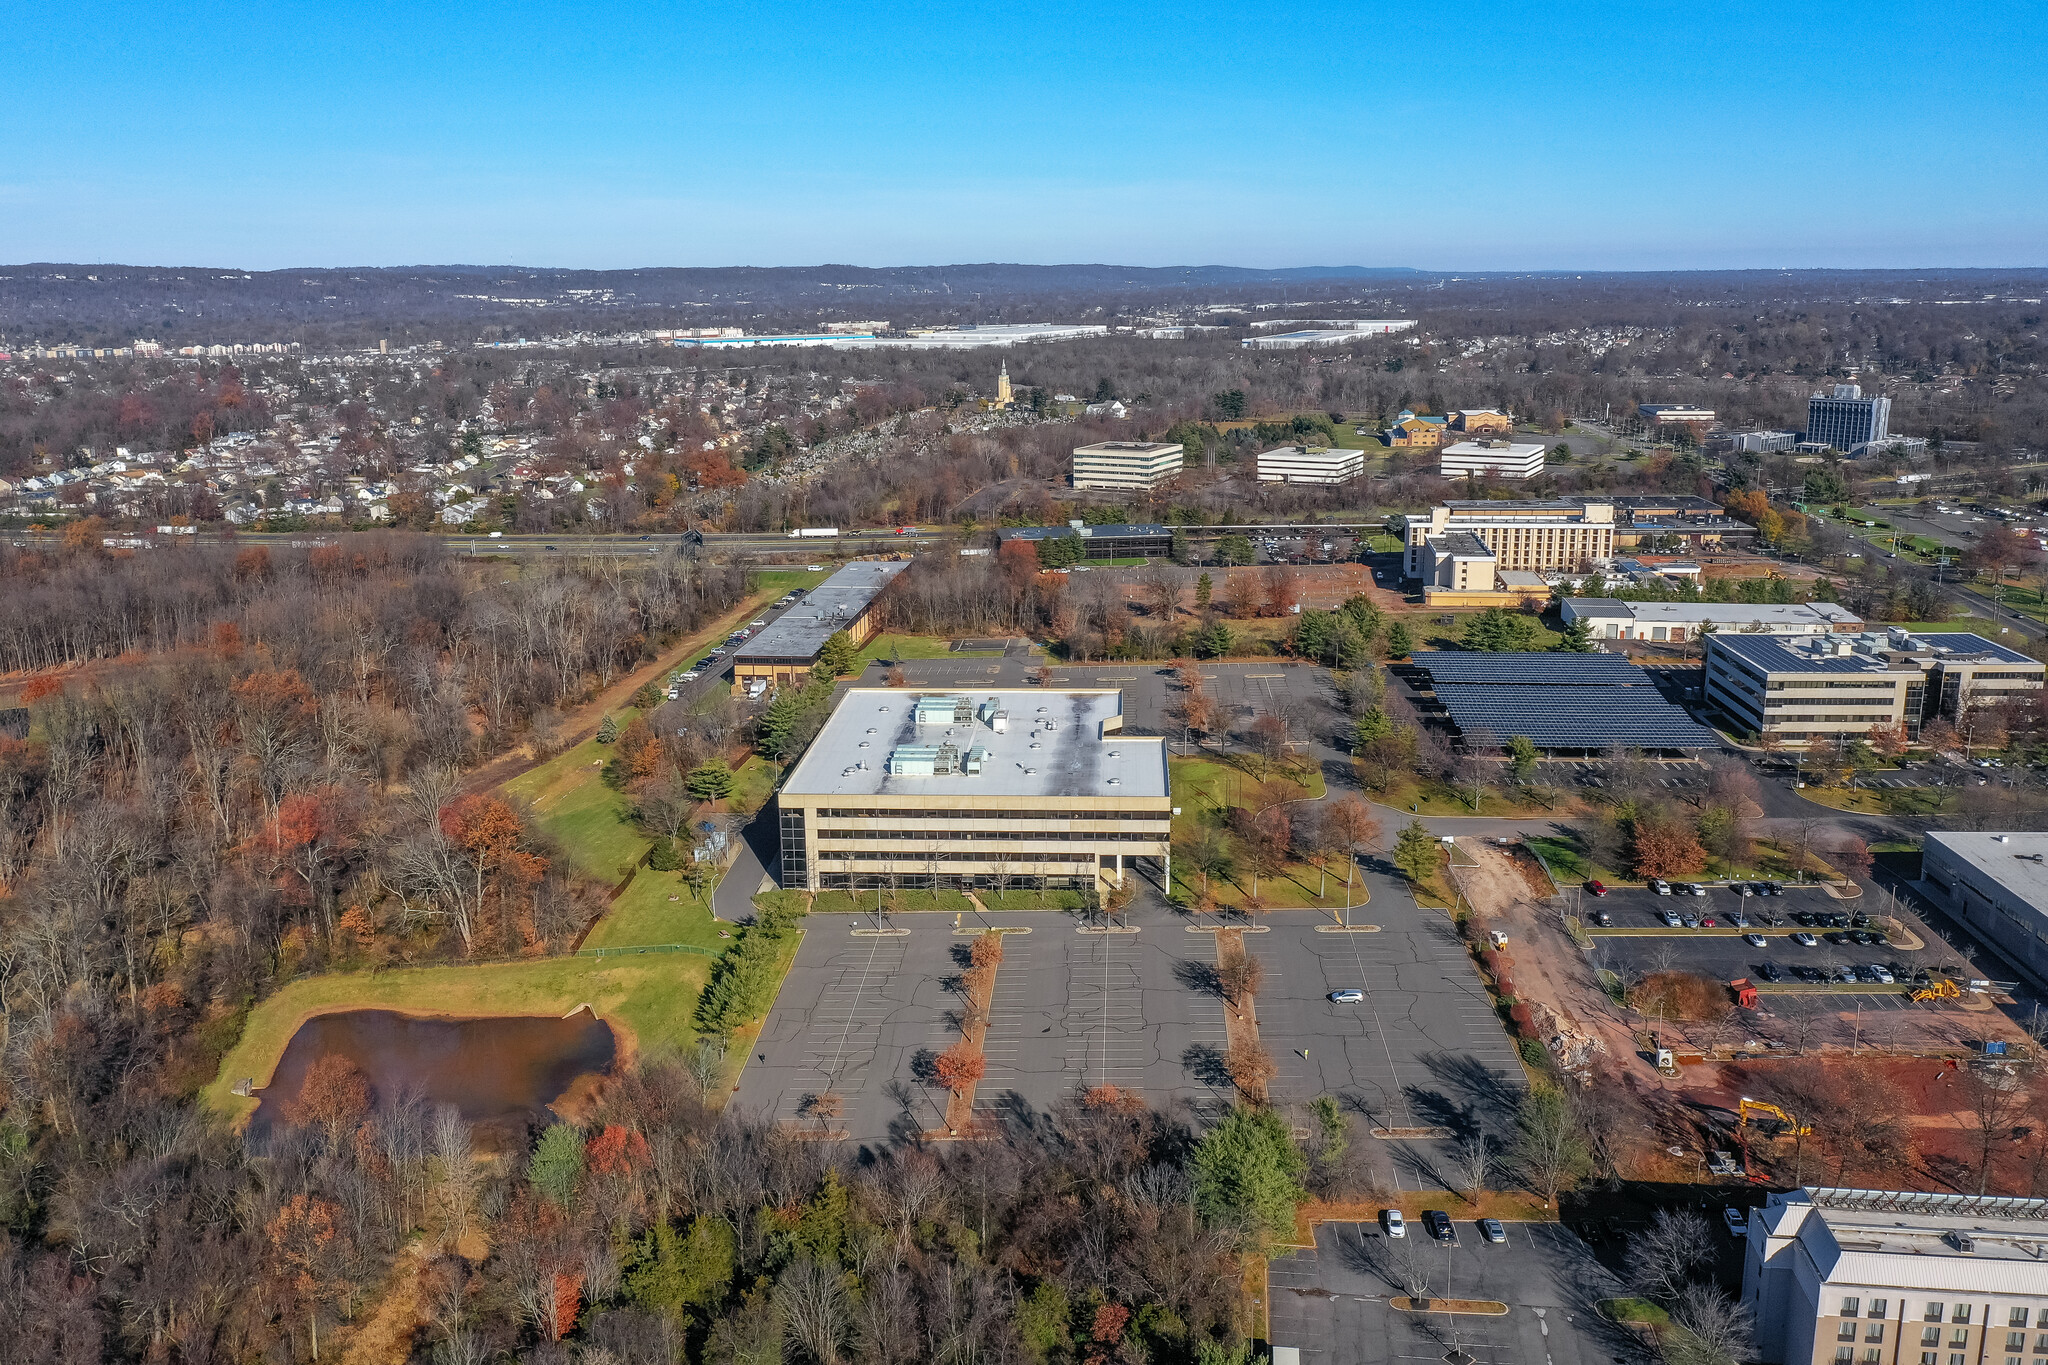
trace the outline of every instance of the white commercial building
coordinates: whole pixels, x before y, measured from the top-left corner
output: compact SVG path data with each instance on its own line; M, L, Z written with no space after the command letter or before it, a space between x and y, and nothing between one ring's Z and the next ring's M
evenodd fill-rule
M1289 445L1258 453L1256 467L1257 479L1262 482L1335 485L1359 477L1364 472L1364 451L1344 448Z
M1566 625L1586 620L1595 638L1679 642L1697 639L1704 630L1787 636L1832 634L1838 631L1861 631L1862 618L1835 603L1767 604L1626 601L1596 597L1571 597L1564 599L1559 614Z
M1072 452L1072 484L1076 489L1148 490L1182 472L1184 447L1179 443L1110 441L1075 448Z
M1755 1321L1755 1359L1769 1365L2048 1365L2048 1199L1835 1188L1808 1188L1772 1196L1747 1219L1742 1299Z
M1283 322L1254 323L1253 327L1288 326L1298 329L1280 333L1268 333L1244 338L1241 348L1265 350L1295 349L1319 346L1348 344L1367 336L1388 335L1404 331L1415 326L1414 320L1375 319L1371 320L1321 320L1309 323Z
M1443 447L1440 453L1442 477L1448 479L1487 475L1509 479L1525 479L1541 474L1544 468L1546 448L1541 443L1519 443L1496 440L1464 441Z
M1613 502L1556 498L1552 500L1455 500L1435 507L1427 516L1411 514L1403 518L1406 544L1405 576L1424 579L1425 585L1448 588L1453 584L1431 573L1426 564L1431 542L1455 532L1469 532L1498 559L1497 569L1536 573L1557 572L1582 573L1609 563L1613 559L1616 528Z
M1922 884L1948 911L2037 982L2048 982L2048 832L1927 832L1924 842Z
M1157 860L1164 885L1170 882L1172 795L1163 738L1123 734L1122 692L1112 688L929 694L894 688L855 688L846 693L778 792L781 885L790 889L965 889L1047 885L1092 889L1106 882L1122 886L1133 859Z

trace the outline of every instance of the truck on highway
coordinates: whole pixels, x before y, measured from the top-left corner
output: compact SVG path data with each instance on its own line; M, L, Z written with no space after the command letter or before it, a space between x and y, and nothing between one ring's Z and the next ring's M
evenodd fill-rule
M803 528L791 529L788 533L789 538L817 538L836 537L840 535L838 528L824 527L822 528Z

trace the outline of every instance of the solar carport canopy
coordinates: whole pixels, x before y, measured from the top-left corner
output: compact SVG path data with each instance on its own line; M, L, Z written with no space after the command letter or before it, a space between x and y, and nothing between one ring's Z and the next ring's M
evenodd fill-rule
M1604 686L1542 688L1522 686L1459 686L1442 689L1436 694L1467 741L1503 745L1514 736L1525 736L1540 748L1581 750L1615 748L1695 750L1720 747L1719 736L1658 694L1654 687Z
M1584 654L1543 652L1491 653L1471 651L1424 651L1412 655L1413 666L1427 673L1436 687L1477 684L1516 686L1655 686L1648 671L1618 655L1597 652Z
M1720 747L1720 737L1660 695L1649 672L1619 656L1602 653L1500 653L1437 651L1414 654L1414 666L1428 674L1437 699L1468 743L1503 746L1513 736L1525 736L1540 748L1574 750L1633 748L1652 750L1693 750Z

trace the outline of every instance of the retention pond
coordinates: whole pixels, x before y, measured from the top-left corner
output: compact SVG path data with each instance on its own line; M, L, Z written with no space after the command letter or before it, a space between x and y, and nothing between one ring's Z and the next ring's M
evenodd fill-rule
M268 1086L256 1092L261 1102L250 1126L258 1134L282 1118L281 1110L300 1094L308 1069L323 1056L340 1055L354 1064L368 1081L373 1105L382 1109L411 1092L433 1107L452 1105L475 1127L486 1146L523 1142L525 1126L575 1108L613 1065L618 1047L611 1028L585 1008L566 1017L421 1018L384 1010L360 1010L320 1015L306 1021L291 1038Z

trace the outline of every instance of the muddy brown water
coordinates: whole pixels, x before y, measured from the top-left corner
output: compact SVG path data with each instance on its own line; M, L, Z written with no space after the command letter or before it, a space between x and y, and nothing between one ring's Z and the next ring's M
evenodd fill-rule
M298 1095L309 1067L324 1055L339 1054L354 1062L370 1083L373 1104L381 1107L409 1088L422 1094L430 1106L452 1105L476 1128L480 1146L522 1142L527 1125L552 1121L550 1107L609 1071L618 1053L612 1029L585 1008L567 1017L419 1018L385 1010L359 1010L317 1016L305 1022L291 1038L268 1086L255 1092L260 1102L250 1128L259 1135L278 1121L284 1104Z

